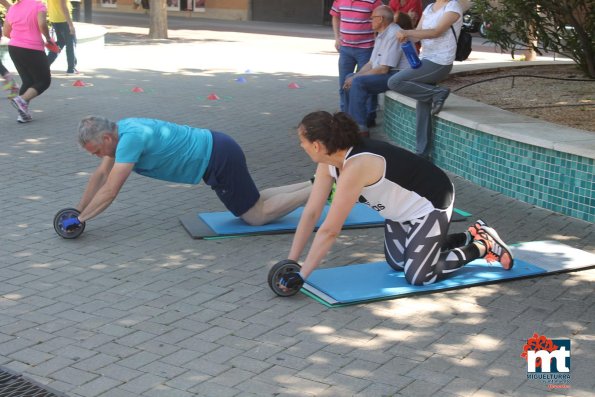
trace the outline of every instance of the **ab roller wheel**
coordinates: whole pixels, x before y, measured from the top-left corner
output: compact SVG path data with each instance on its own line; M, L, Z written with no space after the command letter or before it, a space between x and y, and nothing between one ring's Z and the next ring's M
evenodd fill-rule
M68 239L72 239L76 238L82 234L85 227L85 223L83 222L77 227L66 229L63 227L63 223L66 219L73 218L77 217L80 213L77 209L71 208L66 208L61 210L55 215L54 220L54 228L57 234L63 238Z
M292 260L287 259L279 262L272 267L268 274L268 283L273 292L279 296L283 297L287 297L292 296L299 292L299 288L295 289L282 289L280 282L281 278L288 273L295 273L299 272L301 268L299 264Z

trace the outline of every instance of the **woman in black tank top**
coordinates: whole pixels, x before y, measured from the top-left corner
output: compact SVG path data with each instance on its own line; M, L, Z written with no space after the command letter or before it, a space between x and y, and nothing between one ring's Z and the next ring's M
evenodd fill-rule
M301 146L314 162L318 164L312 192L301 217L288 257L296 262L300 257L326 204L334 182L336 186L334 197L326 218L318 230L299 273L290 273L281 280L281 284L291 288L299 287L325 257L337 238L348 215L356 202L364 202L385 218L385 256L389 265L396 270L404 271L406 280L413 285L429 284L440 280L472 260L482 257L499 261L506 270L513 267L513 259L509 249L494 230L481 220L476 221L465 233L447 234L454 203L454 188L447 176L440 168L419 156L385 142L362 138L358 133L358 125L345 113L331 114L320 110L304 117L298 128L298 134ZM441 229L436 234L436 224Z

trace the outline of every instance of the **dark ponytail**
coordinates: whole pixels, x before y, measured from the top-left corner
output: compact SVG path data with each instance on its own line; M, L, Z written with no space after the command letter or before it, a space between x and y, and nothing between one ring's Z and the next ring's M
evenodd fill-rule
M325 111L317 111L309 114L304 117L300 124L304 130L304 136L309 142L319 141L323 143L327 150L329 155L343 149L347 149L359 143L361 139L359 133L359 129L357 124L347 113L339 112L332 115Z

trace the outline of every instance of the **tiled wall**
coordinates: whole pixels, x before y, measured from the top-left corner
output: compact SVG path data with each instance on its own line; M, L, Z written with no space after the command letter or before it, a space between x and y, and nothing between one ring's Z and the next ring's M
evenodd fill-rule
M590 222L595 222L595 161L592 159L505 139L437 118L435 128L433 160L435 164L444 169L482 186L534 205ZM391 98L385 97L385 128L388 135L396 144L410 150L415 149L415 110Z

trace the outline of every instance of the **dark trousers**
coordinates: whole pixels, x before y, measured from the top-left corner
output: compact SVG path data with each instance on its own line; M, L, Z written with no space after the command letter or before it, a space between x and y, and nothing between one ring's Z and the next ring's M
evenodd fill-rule
M53 23L52 25L55 31L57 40L57 44L61 49L66 47L66 52L68 68L67 72L73 72L77 62L74 52L74 45L75 37L70 34L70 30L67 22L61 22L59 23ZM47 55L50 66L54 62L58 55L58 54L51 52Z
M79 1L71 1L72 9L72 20L76 22L79 22L80 20L80 10L81 2Z
M377 74L357 76L352 80L352 84L350 90L344 90L344 97L345 111L355 119L361 131L368 131L367 123L376 117L376 112L370 113L370 103L378 94L386 92L388 89L387 83L389 79L397 71L390 71L386 74ZM346 77L354 76L352 73ZM373 102L377 104L377 100Z
M18 73L22 81L19 94L22 95L30 88L34 88L39 95L45 91L50 86L51 80L50 70L47 57L44 51L28 49L8 45L9 54Z
M416 109L416 120L417 124L416 131L416 153L426 158L431 155L432 143L432 121L431 110L434 97L444 92L444 88L436 86L437 83L447 78L452 68L452 64L448 65L441 65L423 58L421 67L414 69L404 69L393 75L388 82L388 88L401 94L417 100Z

